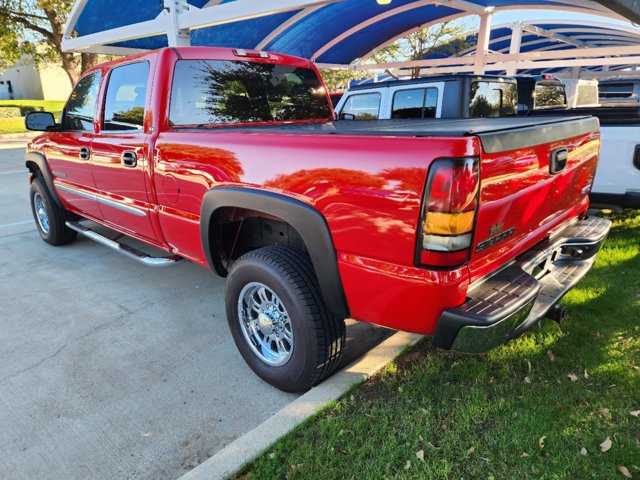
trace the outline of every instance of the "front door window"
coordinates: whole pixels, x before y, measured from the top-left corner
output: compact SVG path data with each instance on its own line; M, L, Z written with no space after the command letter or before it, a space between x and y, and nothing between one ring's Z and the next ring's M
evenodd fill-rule
M83 77L76 85L64 109L62 121L63 130L68 131L93 131L93 122L101 75L99 71Z

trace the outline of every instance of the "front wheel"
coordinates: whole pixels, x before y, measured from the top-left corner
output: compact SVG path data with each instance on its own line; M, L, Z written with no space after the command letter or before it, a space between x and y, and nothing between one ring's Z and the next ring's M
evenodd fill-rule
M253 371L264 380L279 389L290 392L303 392L327 377L336 369L345 340L345 325L343 319L336 319L324 303L310 259L306 253L287 247L271 246L250 252L244 255L233 264L228 276L225 295L227 318L235 343L244 359Z
M75 240L77 236L77 232L67 227L65 223L66 211L61 207L56 204L47 187L44 181L41 177L36 177L31 184L30 195L32 211L39 234L44 241L55 246L67 244Z

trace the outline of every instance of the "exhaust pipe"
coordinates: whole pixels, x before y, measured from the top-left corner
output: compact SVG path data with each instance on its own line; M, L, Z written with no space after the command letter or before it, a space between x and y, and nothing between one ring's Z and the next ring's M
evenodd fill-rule
M559 325L565 320L567 311L565 307L556 303L554 306L550 308L548 312L546 313L545 317L557 322Z

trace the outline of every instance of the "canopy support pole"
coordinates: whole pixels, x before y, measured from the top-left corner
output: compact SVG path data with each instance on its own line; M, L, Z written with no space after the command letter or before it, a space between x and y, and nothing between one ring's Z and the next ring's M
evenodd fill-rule
M478 35L478 44L476 49L474 67L474 74L480 75L485 73L485 56L488 54L491 28L492 14L490 13L480 14L480 27Z
M196 8L188 5L185 1L179 0L164 0L164 4L165 10L170 14L170 24L167 33L168 46L175 47L190 46L190 31L187 29L180 29L178 25L178 18L181 13L187 11L191 8Z
M516 54L520 53L522 37L523 30L523 26L522 22L514 22L511 26L512 34L510 43L509 54ZM517 70L517 61L511 61L506 71L506 76L512 76L516 74Z

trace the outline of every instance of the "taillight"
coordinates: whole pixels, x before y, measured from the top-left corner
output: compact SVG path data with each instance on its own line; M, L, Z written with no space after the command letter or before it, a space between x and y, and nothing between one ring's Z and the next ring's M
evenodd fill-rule
M451 267L460 265L468 261L471 247L477 207L479 183L479 163L477 158L455 158L435 160L429 171L426 186L420 234L418 238L417 259L422 266Z

